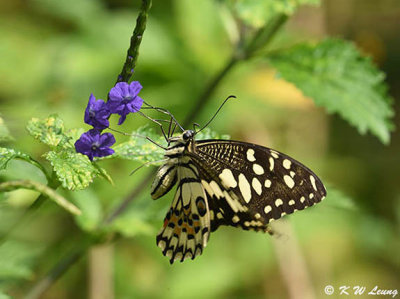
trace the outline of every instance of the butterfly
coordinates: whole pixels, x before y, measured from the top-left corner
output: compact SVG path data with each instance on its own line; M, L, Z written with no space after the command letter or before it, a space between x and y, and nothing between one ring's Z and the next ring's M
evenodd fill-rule
M178 260L193 259L201 254L206 246L211 232L215 231L221 225L239 227L245 230L252 230L270 232L269 223L286 215L313 205L324 199L327 191L320 179L307 167L290 157L272 149L251 143L229 140L195 140L196 131L185 129L181 135L168 138L169 144L165 152L165 163L159 168L151 188L152 199L160 198L177 185L176 192L170 208L165 217L163 225L156 238L157 246L161 248L163 254L169 258L171 264Z

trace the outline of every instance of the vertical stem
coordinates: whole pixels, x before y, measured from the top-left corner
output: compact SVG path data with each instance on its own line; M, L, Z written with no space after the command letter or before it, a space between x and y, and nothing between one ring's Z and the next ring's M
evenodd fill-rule
M91 299L114 299L113 270L113 264L114 244L108 244L97 245L92 247L89 251L89 296L87 296Z
M282 235L272 239L280 270L283 281L286 285L290 299L299 299L306 298L311 299L315 298L315 293L313 288L311 282L306 264L297 240L291 226L290 222L283 220L279 222L279 227L277 230Z
M150 9L152 4L152 0L142 0L142 4L140 12L136 22L136 25L130 40L130 46L128 50L127 49L127 54L126 59L120 74L118 75L117 82L128 82L130 79L133 73L139 53L139 49L143 36L146 26L148 15Z

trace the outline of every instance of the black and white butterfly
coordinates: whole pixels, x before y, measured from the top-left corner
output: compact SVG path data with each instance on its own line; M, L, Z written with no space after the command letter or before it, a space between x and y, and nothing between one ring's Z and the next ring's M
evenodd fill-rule
M161 230L157 236L157 244L172 263L177 260L182 261L189 258L193 259L201 254L208 241L210 234L221 225L240 227L246 230L269 231L269 223L286 215L313 205L325 198L326 190L320 179L308 168L292 158L280 152L254 144L229 140L195 140L196 131L186 129L180 136L167 138L169 145L165 153L166 162L159 169L151 188L152 199L160 198L171 190L173 186L177 185L176 193Z

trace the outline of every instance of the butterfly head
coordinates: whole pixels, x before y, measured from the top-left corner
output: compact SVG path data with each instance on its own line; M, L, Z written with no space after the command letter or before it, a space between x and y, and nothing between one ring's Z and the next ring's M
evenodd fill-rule
M195 133L193 130L185 130L182 135L182 138L183 142L187 143L188 142L194 137Z

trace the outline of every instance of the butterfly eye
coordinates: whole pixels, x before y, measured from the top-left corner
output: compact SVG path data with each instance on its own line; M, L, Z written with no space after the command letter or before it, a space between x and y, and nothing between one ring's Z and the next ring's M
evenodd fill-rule
M193 137L194 132L192 130L188 130L184 132L182 136L183 140L186 141Z

